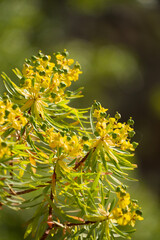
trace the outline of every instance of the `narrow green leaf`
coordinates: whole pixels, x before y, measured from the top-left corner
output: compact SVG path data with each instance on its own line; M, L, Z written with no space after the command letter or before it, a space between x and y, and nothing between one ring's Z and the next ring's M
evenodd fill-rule
M104 151L102 147L100 150L100 154L102 161L104 167L107 172L108 172L108 168L106 160L104 155Z
M93 192L95 191L99 182L100 177L101 173L100 170L97 174L97 175L91 187L90 191Z
M30 223L27 228L24 235L24 239L25 239L29 236L32 231L32 223Z
M89 231L86 239L90 239L91 236L95 228L96 230L99 224L99 222L96 222L96 223L92 225Z
M6 130L2 135L3 138L5 138L11 134L14 130L14 128L10 128Z
M123 238L127 239L131 239L131 237L129 237L129 235L125 233L120 230L113 224L112 225L112 226L115 232L121 236Z
M116 202L116 198L114 198L111 203L109 210L110 213L112 211L114 207Z
M93 104L90 110L90 120L91 128L94 135L95 129L94 123L93 119L94 107Z
M110 190L108 190L108 191L104 199L105 199L104 201L104 205L105 207L109 199L110 194Z

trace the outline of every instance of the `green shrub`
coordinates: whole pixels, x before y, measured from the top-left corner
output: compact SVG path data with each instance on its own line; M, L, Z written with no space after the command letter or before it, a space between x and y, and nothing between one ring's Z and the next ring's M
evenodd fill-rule
M71 85L72 81L77 81L81 70L79 63L68 57L68 53L65 49L63 53L55 53L51 62L51 56L45 55L41 52L30 59L26 59L21 73L17 68L13 70L20 81L20 86L15 85L5 73L1 74L7 91L0 100L0 198L1 206L5 205L16 210L22 210L37 206L37 210L28 222L24 238L31 234L32 238L37 240L50 238L57 239L114 239L119 238L130 239L136 220L142 220L142 213L136 201L131 198L123 182L131 179L127 172L137 167L132 161L137 143L130 140L135 134L133 127L134 123L131 117L125 124L120 122L121 115L117 112L114 117L109 116L108 109L103 108L99 102L95 101L91 108L77 109L69 106L70 100L82 97L80 89L73 91L65 90Z

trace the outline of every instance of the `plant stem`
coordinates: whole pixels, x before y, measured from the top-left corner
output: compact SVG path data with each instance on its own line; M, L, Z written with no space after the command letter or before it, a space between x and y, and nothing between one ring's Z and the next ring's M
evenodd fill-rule
M93 153L96 149L96 147L95 147L89 151L81 160L80 162L76 163L74 168L72 169L77 170L75 169L79 168L79 166L81 166L86 160L91 152Z

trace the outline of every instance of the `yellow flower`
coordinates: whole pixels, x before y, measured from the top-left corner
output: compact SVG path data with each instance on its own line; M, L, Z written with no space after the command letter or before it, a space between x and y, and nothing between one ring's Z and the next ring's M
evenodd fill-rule
M105 119L101 121L98 121L96 125L96 130L99 134L101 137L105 136L107 132L106 131L106 120Z
M103 108L100 104L99 109L95 109L93 114L94 118L95 116L98 120L105 117L106 112L108 109Z
M113 209L112 213L115 219L120 218L118 217L122 217L123 213L121 208L117 207Z
M131 218L132 217L130 212L124 214L119 218L117 219L117 223L120 225L124 226L128 224L130 222Z
M106 118L106 112L108 109L103 108L100 103L96 103L95 101L95 107L93 115L93 117L97 118L96 129L96 130L101 138L102 137L105 142L109 144L109 146L114 146L120 148L125 151L125 150L129 150L134 151L135 149L130 141L131 136L135 135L134 134L133 128L131 128L129 123L119 123L118 120L120 118L115 118L107 116Z
M56 57L56 59L62 61L64 58L64 56L60 54L57 54Z
M75 135L71 137L67 137L67 135L62 136L60 133L61 132L50 132L49 135L50 135L49 140L50 147L53 148L61 147L63 151L63 154L70 157L74 157L83 155L83 151L82 153L83 147L83 142L80 137L79 137Z
M137 211L134 211L133 210L131 219L130 224L133 228L135 225L136 220L138 220L142 221L144 218L140 215L135 212Z
M0 160L2 158L6 155L10 155L10 150L8 146L4 141L3 143L3 141L0 137Z
M118 191L117 196L119 200L118 199L118 204L120 208L125 209L130 203L130 194L128 193L123 192L119 192Z
M16 105L12 103L8 100L4 103L0 102L0 123L1 125L5 123L7 124L3 125L3 127L4 127L9 124L9 126L14 128L18 130L19 130L27 123L27 119L23 116L23 114L17 105Z

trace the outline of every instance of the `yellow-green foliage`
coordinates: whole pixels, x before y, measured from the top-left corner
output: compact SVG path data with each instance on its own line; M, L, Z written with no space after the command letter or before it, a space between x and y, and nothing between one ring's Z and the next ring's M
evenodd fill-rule
M31 60L26 59L21 73L17 68L13 70L20 81L20 86L15 85L4 72L2 75L7 92L0 100L0 198L1 206L5 205L16 210L31 208L37 206L37 209L29 223L24 238L30 234L35 240L48 238L59 239L115 239L121 237L125 239L130 239L130 235L134 230L128 227L134 227L136 220L142 220L142 214L136 200L132 199L122 181L131 180L127 172L134 169L136 165L132 163L133 153L138 143L130 141L135 133L133 128L134 122L131 117L125 124L118 121L121 117L118 111L113 118L103 106L96 100L90 109L77 109L69 106L71 99L82 97L81 89L74 91L65 90L71 85L72 81L77 81L81 70L79 63L68 57L68 53L65 49L63 53L54 53L52 61L50 56L39 52L38 56L32 56Z

